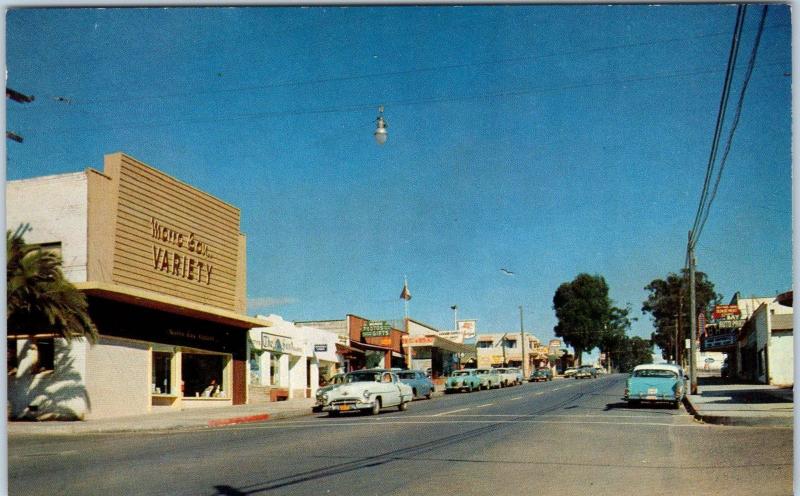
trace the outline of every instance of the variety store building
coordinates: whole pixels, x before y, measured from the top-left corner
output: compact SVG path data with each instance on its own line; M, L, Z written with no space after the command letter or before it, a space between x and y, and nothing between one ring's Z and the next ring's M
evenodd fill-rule
M247 335L250 328L270 326L268 321L246 316L246 240L240 229L239 209L119 152L105 157L103 171L94 170L8 182L7 187L7 227L13 231L19 224L31 224L24 240L61 254L65 276L88 296L90 313L100 333L99 342L91 346L84 340L66 341L41 330L32 329L24 335L8 336L8 405L11 418L92 418L150 413L157 410L240 404L247 403L248 358ZM217 384L213 393L207 392L209 384Z

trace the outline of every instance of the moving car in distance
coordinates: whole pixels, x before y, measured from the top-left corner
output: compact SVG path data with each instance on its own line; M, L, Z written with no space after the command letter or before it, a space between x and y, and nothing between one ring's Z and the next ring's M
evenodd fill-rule
M532 372L529 378L529 382L547 381L551 381L553 378L552 372L550 368L542 367L543 368L538 368Z
M499 374L496 369L488 368L479 368L475 369L476 373L479 377L481 382L481 389L501 388L501 378Z
M688 378L679 366L667 364L644 364L636 366L627 380L623 399L631 406L637 405L644 401L653 402L667 402L677 409L684 397L686 389L686 382Z
M434 389L434 385L430 378L422 370L402 370L396 372L399 380L412 388L412 393L414 398L424 398L431 399Z
M574 375L575 379L588 378L597 378L597 372L594 366L586 365L582 365L584 366L579 367Z
M447 379L445 386L445 393L450 393L458 391L464 391L471 392L480 389L481 381L475 369L454 370Z
M397 406L400 411L405 411L412 399L412 390L410 386L399 381L395 372L384 369L371 369L351 372L345 375L342 383L323 393L321 400L326 402L321 411L327 411L330 416L335 416L342 412L359 411L375 415L379 413L382 408Z

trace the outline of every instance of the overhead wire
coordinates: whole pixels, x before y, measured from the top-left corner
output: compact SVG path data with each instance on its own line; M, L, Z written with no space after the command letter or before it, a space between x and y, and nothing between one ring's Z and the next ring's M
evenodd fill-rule
M725 115L737 57L740 38L747 5L739 5L732 39L723 87L715 127L713 138L702 189L697 209L689 237L689 252L696 244L697 238L695 234L706 209L710 182L714 172L715 163Z
M738 126L741 115L745 95L754 69L757 53L760 43L764 25L767 14L768 5L763 6L758 29L750 56L745 76L737 103L735 115L730 129L725 148L720 164L715 183L707 205L704 216L698 228L696 238L699 239L708 218L710 212L710 208L715 198L731 147L734 135Z

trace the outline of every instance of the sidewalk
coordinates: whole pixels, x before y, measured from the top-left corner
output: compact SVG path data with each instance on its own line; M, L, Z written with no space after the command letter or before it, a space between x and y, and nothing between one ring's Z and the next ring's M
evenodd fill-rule
M757 384L727 384L721 378L701 375L698 378L698 395L686 395L686 409L698 419L707 423L738 426L770 426L793 427L793 389Z
M76 434L117 432L164 431L180 429L205 428L310 415L314 400L303 398L261 404L192 409L143 415L102 419L91 419L83 421L44 421L40 422L20 421L8 421L8 436Z

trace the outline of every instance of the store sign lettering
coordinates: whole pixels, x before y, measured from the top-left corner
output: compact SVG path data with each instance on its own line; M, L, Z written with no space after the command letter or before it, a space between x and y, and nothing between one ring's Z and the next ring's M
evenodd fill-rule
M208 262L212 257L207 244L195 238L194 233L190 232L186 233L173 229L162 224L156 218L151 218L152 237L159 242L171 245L174 249L152 244L153 269L175 277L191 281L195 281L199 284L210 285L214 269L213 265ZM205 262L197 257L205 257Z

